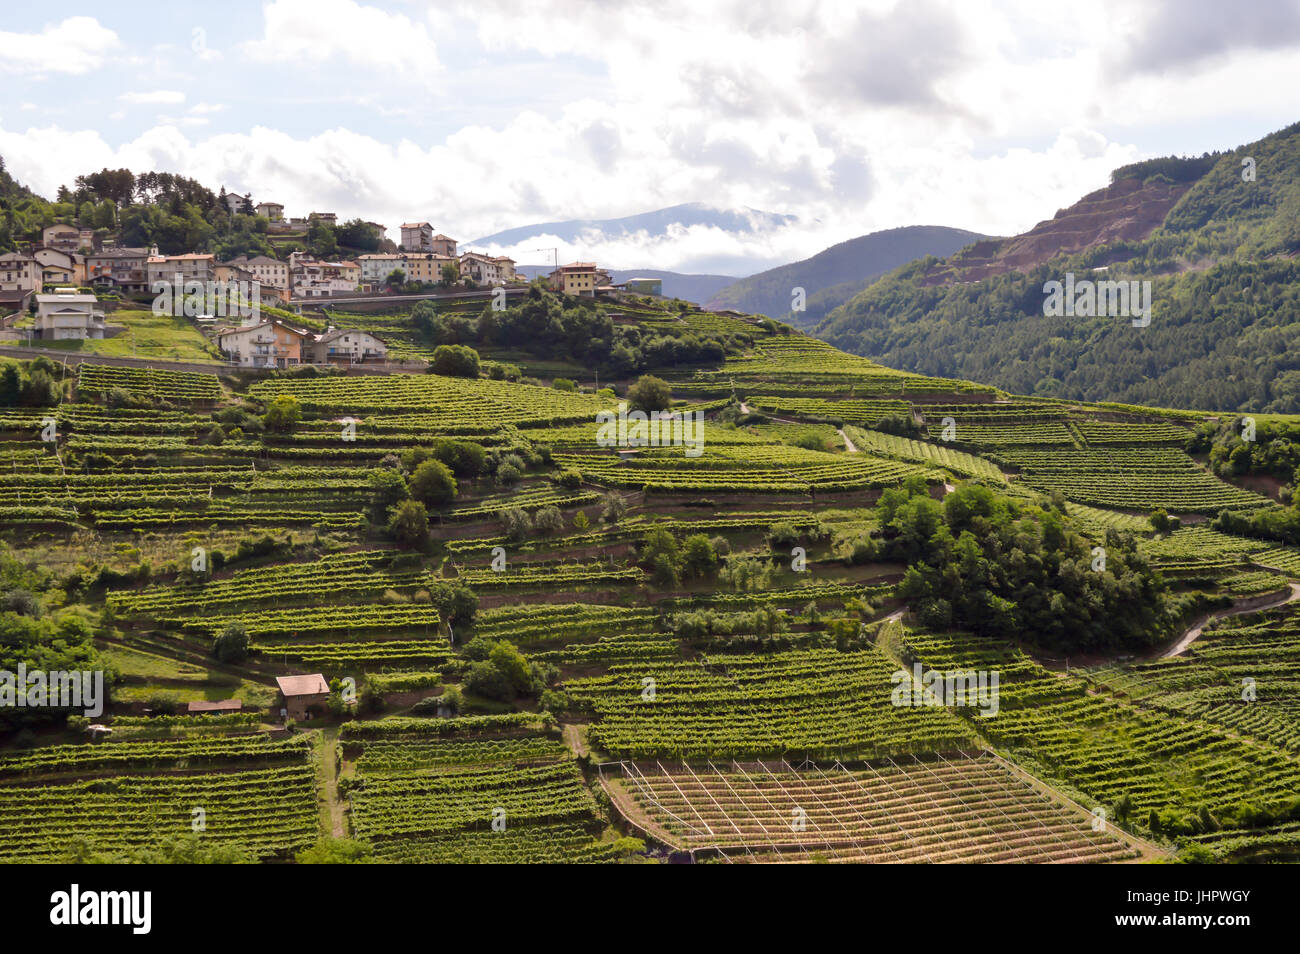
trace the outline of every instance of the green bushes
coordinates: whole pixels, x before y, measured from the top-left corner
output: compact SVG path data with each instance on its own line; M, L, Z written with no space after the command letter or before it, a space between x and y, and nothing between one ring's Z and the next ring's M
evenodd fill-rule
M247 658L250 646L250 638L244 626L237 622L232 622L226 626L213 642L212 651L213 656L223 663L238 663Z
M427 511L425 505L418 501L408 499L400 502L393 508L387 524L387 533L403 545L410 547L419 547L427 541L429 527Z
M427 369L428 373L454 377L477 378L480 373L480 361L478 352L469 346L450 344L444 344L437 347L434 352L434 357Z
M411 496L430 507L435 507L449 502L457 496L457 484L449 467L441 461L431 459L419 464L408 481Z
M1070 652L1153 645L1172 633L1177 619L1167 592L1137 552L1133 539L1107 530L1104 548L1096 548L1073 528L1065 514L1052 507L1029 506L980 485L964 485L948 495L942 503L931 498L923 481L912 479L882 495L875 509L884 533L884 557L909 564L897 591L928 628L940 630L957 627L983 635L1030 641Z
M479 635L465 645L465 655L472 661L466 671L463 685L466 691L484 698L500 701L509 701L519 696L535 696L541 693L556 676L554 667L536 662L531 662L508 640L495 641Z
M262 423L268 431L279 433L290 433L301 420L302 416L301 406L297 398L289 394L280 394L273 398L269 404L266 412L262 418Z

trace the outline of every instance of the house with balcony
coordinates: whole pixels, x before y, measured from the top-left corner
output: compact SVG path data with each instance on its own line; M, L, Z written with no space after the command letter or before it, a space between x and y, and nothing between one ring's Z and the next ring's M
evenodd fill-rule
M361 284L382 284L394 270L401 270L405 273L405 263L404 256L399 253L373 253L360 255L357 260L360 267L361 279Z
M215 335L218 348L237 366L247 368L286 368L302 364L304 345L310 345L316 336L312 332L291 326L276 318L254 320L247 324L219 330Z
M41 284L45 286L60 285L82 285L85 280L85 260L79 255L56 248L44 246L33 250L32 255L38 264Z
M64 224L53 224L42 229L41 246L56 249L63 252L74 253L82 246L81 230L75 226Z
M428 253L433 251L433 240L434 234L432 225L426 222L415 222L411 223L403 223L400 228L401 236L400 246L403 251Z
M332 262L316 260L308 255L291 255L290 274L293 298L309 298L328 297L356 292L361 281L362 269L358 263L350 261Z
M103 339L105 326L104 313L96 308L98 301L95 295L83 293L74 288L63 288L49 294L36 294L37 310L35 325L35 337L45 340Z
M387 360L388 347L381 339L369 333L355 329L330 329L316 337L307 348L312 364L337 364L346 365Z
M141 293L149 290L146 265L149 258L157 253L157 249L120 247L87 254L85 258L86 283L93 286L128 293Z
M11 252L0 255L0 291L24 291L30 293L36 291L41 285L42 272L40 264L32 255L19 252Z
M453 257L447 256L431 253L407 253L403 256L404 266L408 281L418 281L428 283L436 283L442 280L442 270L445 265L450 264L458 266L458 261Z
M150 256L146 261L146 277L150 288L158 281L171 283L178 280L182 282L195 281L207 283L216 280L215 265L215 258L214 254L187 253L167 256Z
M513 259L503 256L495 256L474 252L466 252L459 257L459 265L462 278L468 277L478 285L493 286L515 280L516 276Z
M591 262L574 262L560 267L550 273L549 282L552 289L570 295L593 297L597 288L610 283L609 275Z

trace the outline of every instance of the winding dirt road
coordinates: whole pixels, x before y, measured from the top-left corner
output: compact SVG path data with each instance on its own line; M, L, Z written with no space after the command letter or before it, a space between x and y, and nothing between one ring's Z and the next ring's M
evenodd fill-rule
M1183 636L1172 646L1159 654L1158 658L1171 658L1180 655L1196 639L1201 635L1204 629L1211 621L1222 618L1267 610L1290 603L1300 598L1300 584L1292 583L1289 586L1289 593L1259 605L1228 609L1209 614L1185 632Z

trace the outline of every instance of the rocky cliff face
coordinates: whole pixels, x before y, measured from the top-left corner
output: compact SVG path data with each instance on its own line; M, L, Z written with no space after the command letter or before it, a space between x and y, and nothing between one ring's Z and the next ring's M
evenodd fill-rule
M919 282L926 286L974 281L1013 271L1024 271L1063 253L1075 253L1094 246L1118 241L1143 239L1161 224L1170 210L1192 184L1145 183L1136 179L1122 179L1108 187L1094 192L1023 234L1008 238L983 240L935 264Z

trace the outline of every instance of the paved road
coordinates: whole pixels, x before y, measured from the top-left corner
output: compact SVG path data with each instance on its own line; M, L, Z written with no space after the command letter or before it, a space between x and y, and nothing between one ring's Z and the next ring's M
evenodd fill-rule
M167 359L109 356L85 352L74 352L26 346L0 346L0 355L26 359L43 356L75 368L84 363L101 364L122 367L131 367L218 374L232 374L236 372L245 372L269 374L270 369L246 368L216 362L208 363L179 361ZM398 363L390 365L385 363L365 364L342 367L346 374L384 374L398 372L424 371L423 363Z

